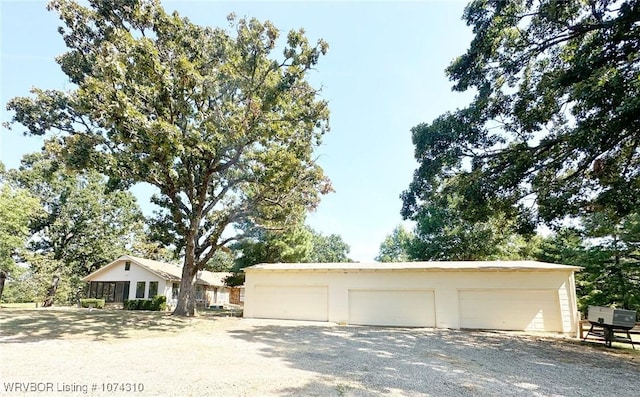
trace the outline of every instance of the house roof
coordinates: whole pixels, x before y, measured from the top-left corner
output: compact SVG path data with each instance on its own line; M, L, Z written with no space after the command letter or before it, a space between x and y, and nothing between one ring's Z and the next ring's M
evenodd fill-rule
M224 281L226 277L227 277L233 274L229 272L217 272L203 271L199 272L198 283L213 286L223 286L225 285Z
M104 266L87 276L83 278L83 281L89 281L97 275L106 271L117 264L123 261L128 261L132 262L163 279L169 281L180 281L182 274L182 266L175 264L127 255L123 255L112 262ZM232 274L228 272L220 272L200 271L198 275L197 283L200 284L214 286L223 286L225 278Z
M258 271L405 271L412 270L435 271L503 271L507 270L530 271L580 271L582 267L532 261L431 261L429 262L389 262L381 263L377 262L367 263L286 263L260 264L244 268L245 272Z

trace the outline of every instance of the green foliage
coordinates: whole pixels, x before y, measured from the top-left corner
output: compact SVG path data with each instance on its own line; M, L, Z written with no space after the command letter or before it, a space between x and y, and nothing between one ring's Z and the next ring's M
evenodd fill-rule
M238 269L230 275L228 276L223 280L225 285L229 287L237 287L243 285L245 281L245 274Z
M120 191L108 191L106 179L94 171L73 172L61 166L50 151L45 151L24 156L20 169L8 171L8 178L16 185L26 190L39 201L39 216L33 216L30 220L30 241L27 251L23 250L21 257L29 266L30 284L39 300L43 299L54 275L60 276L60 282L56 295L59 300L65 303L75 302L84 286L81 278L113 260L124 252L142 235L143 219L135 198L131 193ZM48 145L47 150L56 149Z
M315 263L330 263L353 262L348 256L350 249L349 245L343 241L341 236L336 234L331 234L326 236L310 228L308 228L311 234L311 249L307 256L303 258L300 262Z
M246 238L231 247L236 256L234 269L240 269L249 266L261 263L291 263L300 262L309 255L311 248L311 233L309 229L303 226L299 225L294 227L281 230L268 230L254 227L247 231Z
M170 247L166 247L162 244L156 241L152 241L149 235L142 229L137 229L133 238L132 239L131 245L128 251L131 255L139 257L163 262L172 263L175 261L177 254L175 250Z
M577 229L564 229L544 240L538 255L538 260L585 267L582 271L576 274L576 287L579 299L579 309L585 314L589 305L610 306L635 310L640 310L640 234L637 228L640 215L632 214L622 219L607 218L603 212L584 219Z
M205 266L205 270L213 272L227 272L231 270L234 266L234 259L233 252L226 247L224 247L216 252Z
M385 240L380 244L379 253L375 260L379 262L404 262L411 261L410 249L414 238L415 238L412 232L406 230L403 226L399 225L393 231L390 235L386 236Z
M90 308L103 309L105 306L105 299L87 298L85 299L81 299L80 301L81 307L86 308Z
M156 311L165 311L167 308L167 301L166 296L162 295L157 295L153 297L151 304L151 310Z
M7 272L11 278L11 273L19 270L16 266L15 259L26 248L26 240L30 236L29 227L31 220L36 219L42 211L37 198L33 196L26 190L18 187L4 176L4 167L0 161L2 172L0 175L0 271Z
M640 124L640 9L638 1L530 1L476 0L467 6L464 16L475 35L467 52L455 60L447 70L456 91L473 91L476 97L468 107L443 114L428 124L420 124L412 129L416 160L420 163L409 189L403 193L403 217L416 218L423 207L441 195L458 194L462 200L461 214L466 221L486 221L497 212L529 230L540 220L551 224L568 216L578 216L607 208L619 217L634 213L640 203L640 153L637 149Z
M20 169L10 171L11 178L20 186L28 190L39 199L46 212L46 216L42 217L32 224L32 232L35 238L30 248L35 253L51 253L54 259L74 268L73 273L83 276L109 262L122 253L131 242L134 235L141 230L143 218L134 196L128 192L107 190L107 180L95 171L74 172L60 166L49 151L27 155L23 159Z
M35 302L41 300L41 296L37 296L35 293L36 287L35 289L29 277L18 276L13 280L6 282L0 302L7 303L18 303Z
M137 299L125 300L123 303L123 309L128 310L136 310L159 311L165 311L167 308L166 300L166 296L162 295L156 295L153 299Z
M156 239L184 254L184 281L178 301L176 314L193 315L195 308L194 294L188 281L209 262L219 249L243 237L229 234L245 221L269 228L278 228L304 217L305 211L316 207L321 194L331 191L330 183L314 160L313 150L327 129L329 112L326 101L318 99L319 91L308 85L307 76L328 48L322 40L311 46L301 30L288 32L281 59L273 54L280 32L269 22L229 18L230 30L197 26L176 13L168 14L156 1L116 2L91 2L88 8L68 0L56 0L48 8L58 13L63 23L60 31L69 50L57 59L63 71L78 88L67 92L32 89L33 97L13 98L6 107L14 113L11 125L22 124L27 134L48 136L65 164L76 169L96 169L109 176L109 187L117 188L144 181L158 188L160 194L152 199L160 208L153 225Z
M283 230L267 230L256 228L250 232L251 238L248 238L237 244L233 245L232 249L236 254L235 268L239 269L260 263L294 263L351 262L347 255L350 247L336 234L325 236L307 226L299 226Z
M416 222L413 236L405 242L406 254L410 260L508 260L527 259L531 258L531 245L535 243L534 235L527 230L522 230L516 221L511 220L501 212L484 216L482 220L474 220L466 219L464 215L465 209L464 199L458 194L442 194L434 195L429 202L425 202L413 218Z
M134 299L132 300L126 300L123 304L123 308L127 310L142 310L143 302L143 300L138 299Z
M244 284L244 274L240 270L246 267L262 263L316 263L339 262L352 262L347 256L350 248L339 235L333 234L325 236L309 227L300 224L296 226L282 230L268 230L257 228L251 228L247 235L251 236L232 246L232 251L236 255L235 263L232 270L234 274L226 279L225 283L229 286L238 286Z

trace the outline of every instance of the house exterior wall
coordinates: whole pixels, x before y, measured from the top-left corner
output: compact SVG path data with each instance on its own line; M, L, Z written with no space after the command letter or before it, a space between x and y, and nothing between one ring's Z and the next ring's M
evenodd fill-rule
M165 296L167 296L167 307L170 311L174 310L177 305L177 295L179 291L179 287L180 283L179 281L167 281L165 288ZM177 283L177 287L174 290L173 285Z
M225 287L221 286L208 286L206 290L206 301L204 302L207 306L216 305L223 305L229 303L229 289Z
M216 304L229 304L230 302L230 292L228 288L224 287L218 287L217 297Z
M547 330L568 333L576 331L578 321L573 276L573 272L568 270L494 270L490 271L468 270L426 270L422 269L342 270L272 270L264 271L248 268L246 271L244 317L264 317L260 302L264 302L265 296L259 295L265 291L276 294L289 288L302 286L327 288L327 320L336 323L349 323L349 291L365 290L398 291L414 290L419 291L432 290L435 302L435 328L461 328L460 291L479 289L501 291L516 295L522 291L540 291L557 297L558 324ZM293 312L304 313L306 309L301 306L305 301L287 300L279 303L288 306ZM421 311L425 307L422 303L415 302L412 310ZM503 329L496 322L495 329ZM278 298L268 297L272 302ZM308 318L314 318L316 312Z
M144 298L147 299L153 298L153 296L149 297L149 283L153 281L158 282L158 294L164 294L167 298L167 303L171 297L170 288L171 290L171 283L133 262L130 262L130 270L125 270L125 259L115 264L110 268L92 277L90 281L102 281L106 282L123 281L129 281L130 283L128 299L136 299L137 282L145 282L145 287Z

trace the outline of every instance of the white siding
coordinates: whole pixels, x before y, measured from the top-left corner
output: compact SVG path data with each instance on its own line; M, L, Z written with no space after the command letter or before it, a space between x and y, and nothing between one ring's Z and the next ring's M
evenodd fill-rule
M128 299L136 299L136 288L138 282L145 282L145 287L144 298L153 298L148 296L149 288L149 282L154 281L158 281L158 292L159 294L166 290L167 282L162 278L133 262L130 262L130 270L125 270L125 260L115 264L110 268L97 274L91 278L91 281L130 281L129 295ZM170 294L167 297L169 301Z
M217 291L215 294L215 301L212 300L212 302L219 305L228 304L229 302L229 291L227 288L223 287L217 287Z
M428 322L438 328L461 328L461 310L459 290L498 290L511 289L516 290L549 291L548 296L553 295L557 306L556 314L550 314L548 319L543 320L545 324L554 324L550 328L564 332L576 332L577 322L575 303L575 291L573 287L572 270L498 270L494 271L460 270L446 270L426 271L422 269L394 270L283 270L253 270L249 268L246 272L244 317L279 318L292 318L285 312L292 310L297 313L296 319L325 319L337 323L350 323L355 316L350 311L350 291L357 290L383 291L398 290L433 291L434 309L433 319ZM297 300L302 293L292 293L312 287L325 286L327 297L326 305L327 315L307 315L301 308L304 301ZM309 313L317 313L323 311L323 307L319 305ZM383 310L396 310L404 303ZM426 323L425 317L416 321ZM356 321L360 321L356 315Z
M255 288L256 295L260 297L255 306L256 317L269 318L276 318L296 320L328 321L328 309L327 286L276 286L258 285Z
M392 326L427 327L435 327L435 311L434 292L429 290L349 290L349 324Z
M460 315L460 328L515 330L544 331L562 332L561 309L557 290L487 289L465 290L459 291Z

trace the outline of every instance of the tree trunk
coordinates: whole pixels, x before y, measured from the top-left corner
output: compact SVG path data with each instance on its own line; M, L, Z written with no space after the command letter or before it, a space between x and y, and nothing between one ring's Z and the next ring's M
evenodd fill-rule
M180 290L178 296L178 301L175 309L172 315L181 316L195 316L195 304L196 276L197 270L194 265L188 265L185 263L182 274L182 279L180 283Z
M48 289L47 294L44 301L42 306L45 307L50 307L53 305L54 299L56 293L60 278L56 275L55 274L52 278L52 282L49 288Z
M6 272L2 271L0 271L0 300L2 297L4 286L7 276Z
M172 314L178 316L196 316L196 307L195 297L197 268L195 262L195 245L192 236L188 236L185 254L184 264L176 308Z

